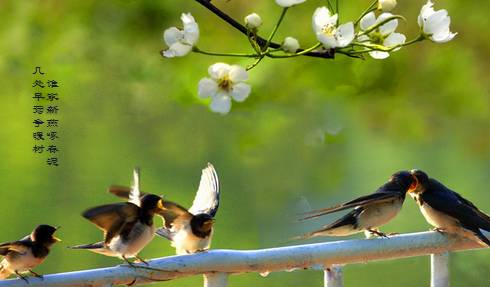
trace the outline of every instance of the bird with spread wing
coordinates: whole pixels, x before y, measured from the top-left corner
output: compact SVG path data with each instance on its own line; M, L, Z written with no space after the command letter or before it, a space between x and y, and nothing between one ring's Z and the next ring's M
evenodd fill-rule
M176 254L191 254L209 249L214 230L215 217L219 206L220 194L218 176L212 164L209 163L202 171L199 187L191 207L187 209L176 203L164 200L163 205L163 209L157 214L164 218L164 226L157 230L156 234L171 241L171 245L176 248ZM129 191L129 187L119 186L111 186L108 191L118 196L134 200Z
M161 197L153 194L140 195L140 174L138 169L135 169L133 175L133 185L130 189L128 195L130 199L128 202L108 204L99 206L86 210L82 215L89 220L104 232L104 241L89 244L73 246L72 249L85 249L90 251L108 256L119 257L132 266L134 265L127 258L136 258L143 262L146 262L137 254L154 238L155 228L153 221L154 214L162 212L164 208L164 203Z

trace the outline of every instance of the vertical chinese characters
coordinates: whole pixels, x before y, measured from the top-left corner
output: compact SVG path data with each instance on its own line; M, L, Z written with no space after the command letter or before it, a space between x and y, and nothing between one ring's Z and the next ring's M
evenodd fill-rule
M58 146L59 132L58 133L59 121L57 117L60 110L59 105L59 94L58 92L59 84L57 80L47 79L45 81L45 75L40 66L37 66L32 74L35 75L32 85L33 91L33 101L34 101L32 109L33 117L33 128L34 128L32 136L34 141L34 145L32 151L36 154L47 154L46 164L49 166L59 166L59 161L58 154L60 150Z

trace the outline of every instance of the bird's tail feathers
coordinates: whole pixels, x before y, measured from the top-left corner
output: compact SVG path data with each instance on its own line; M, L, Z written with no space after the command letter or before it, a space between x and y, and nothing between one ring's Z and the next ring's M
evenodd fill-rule
M105 248L104 242L98 242L96 243L86 244L73 246L69 246L68 248L73 249L98 249Z
M165 228L161 227L163 228L158 228L155 232L157 235L165 238L171 241L172 241L173 235L173 234L169 229Z
M481 231L482 230L478 230L474 232L475 236L481 241L489 247L490 247L490 242L489 238L484 235Z
M289 241L306 240L315 237L319 235L318 232L323 230L316 230L318 231L314 231L306 233L305 234L296 236L289 238Z

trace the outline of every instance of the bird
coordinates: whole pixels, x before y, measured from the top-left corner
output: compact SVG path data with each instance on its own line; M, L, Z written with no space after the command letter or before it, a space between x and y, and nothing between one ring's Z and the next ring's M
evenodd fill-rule
M199 187L191 207L187 209L176 203L165 200L163 204L165 208L158 214L164 219L164 226L157 230L156 234L171 241L171 246L175 248L178 255L189 254L209 250L214 230L215 217L219 206L220 196L220 190L218 177L215 169L213 165L209 163L202 171ZM122 186L111 186L108 191L118 196L134 201L134 196L129 192L129 188Z
M155 228L153 220L154 214L163 210L163 201L160 196L152 194L146 194L140 198L140 173L137 167L133 172L133 183L130 194L130 201L126 202L102 205L91 208L83 212L82 216L89 220L99 228L104 231L104 241L88 244L72 246L69 248L76 249L84 249L107 256L118 257L125 261L131 266L136 266L127 258L134 258L148 265L146 261L137 255L153 238L155 233Z
M357 198L351 201L335 206L303 213L303 215L309 215L299 220L301 221L319 217L324 215L343 210L353 208L350 212L337 220L327 225L324 225L321 229L310 232L294 239L306 239L319 236L346 236L361 232L365 233L366 237L370 237L374 235L387 238L386 234L381 232L378 228L393 219L400 211L405 199L407 191L415 187L413 178L408 171L399 171L392 175L388 181L371 194Z
M433 226L435 231L458 235L475 241L484 246L490 246L490 240L483 234L490 231L490 216L479 210L473 203L466 199L456 192L450 189L435 179L430 177L423 171L415 169L410 171L416 181L416 188L411 190L410 194L414 199L419 207L421 212L428 223Z
M2 261L0 263L0 279L7 279L11 274L15 274L28 283L28 278L20 273L28 272L36 277L42 278L43 276L31 270L44 261L48 255L53 244L62 240L54 236L54 234L59 227L55 227L44 224L40 224L30 234L19 240L0 244L0 255L4 256Z

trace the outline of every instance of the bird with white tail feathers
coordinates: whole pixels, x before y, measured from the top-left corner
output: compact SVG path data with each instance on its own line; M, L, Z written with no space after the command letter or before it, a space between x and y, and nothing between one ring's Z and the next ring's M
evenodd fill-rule
M215 218L219 205L220 193L218 176L212 164L209 163L202 171L200 183L192 205L189 210L176 203L164 200L163 205L163 210L157 214L164 218L164 225L156 231L156 234L171 241L171 245L175 248L178 255L195 253L208 250L211 244L211 240L213 235ZM118 186L111 186L108 191L120 197L135 200L128 187Z

